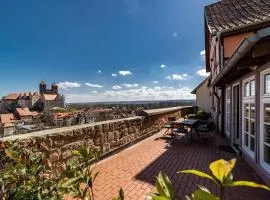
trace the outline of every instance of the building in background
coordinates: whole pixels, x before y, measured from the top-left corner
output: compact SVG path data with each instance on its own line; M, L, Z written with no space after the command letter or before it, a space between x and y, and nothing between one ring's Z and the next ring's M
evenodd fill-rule
M30 92L26 93L21 94L23 93L21 93L18 99L18 103L19 107L26 108L27 106L30 110L31 109L35 106L38 101L40 97L40 95L36 92Z
M15 125L15 120L16 122L14 115L12 114L0 114L0 136L8 136L14 134L16 130Z
M229 0L223 0L205 7L205 40L206 62L206 70L211 73L211 86L213 113L219 132L227 137L230 143L239 150L261 176L269 183L270 177L270 14L270 6L269 1L263 0L259 1L243 0L241 2Z
M57 84L53 84L51 85L51 89L48 89L46 84L43 80L39 85L39 93L37 92L31 92L15 93L11 93L1 99L0 113L11 112L15 112L16 108L28 108L32 110L37 110L41 112L44 110L46 110L54 108L54 107L63 108L65 107L65 100L64 96L58 93L58 88Z
M211 113L212 109L212 95L210 89L210 77L208 77L200 83L191 93L196 95L196 106L198 106L199 110L205 111L206 112Z
M65 107L65 101L64 96L59 94L58 91L58 87L55 83L51 85L51 89L47 89L47 86L45 82L44 81L40 81L42 82L39 85L39 89L41 97L40 96L38 107L39 107L43 110L48 110L54 108L54 107L63 108Z
M30 122L38 116L38 113L34 111L35 112L32 112L28 109L30 108L25 107L27 108L16 108L15 115L17 118L23 122Z

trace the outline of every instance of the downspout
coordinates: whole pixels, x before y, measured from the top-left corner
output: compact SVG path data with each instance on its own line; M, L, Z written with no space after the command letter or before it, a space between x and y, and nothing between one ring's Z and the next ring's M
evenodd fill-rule
M216 90L216 88L214 88L213 93L217 100L216 110L217 108L215 117L216 131L218 133L220 133L219 126L219 117L221 113L220 110L220 98L217 93Z

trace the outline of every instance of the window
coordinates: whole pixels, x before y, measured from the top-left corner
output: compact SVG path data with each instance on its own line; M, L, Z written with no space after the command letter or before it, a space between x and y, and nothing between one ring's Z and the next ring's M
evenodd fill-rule
M244 93L243 102L243 107L242 114L243 112L242 119L243 120L242 127L242 146L245 151L252 157L254 158L255 144L255 136L256 131L255 127L256 125L255 120L256 116L255 101L255 78L256 77L252 76L243 81L243 89Z
M244 84L244 96L247 97L251 96L255 96L255 80L248 80L250 81L246 81Z
M264 87L265 85L264 93L266 94L270 94L270 73L266 74L264 76Z

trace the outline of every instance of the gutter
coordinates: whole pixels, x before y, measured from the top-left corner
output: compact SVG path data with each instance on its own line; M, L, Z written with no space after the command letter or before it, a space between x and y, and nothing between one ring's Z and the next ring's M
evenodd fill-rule
M248 51L252 49L252 48L258 41L267 36L270 36L270 28L260 29L256 34L250 36L243 40L237 49L227 62L225 64L223 68L214 81L213 80L212 86L216 85L238 62ZM220 37L221 37L221 33L217 36Z

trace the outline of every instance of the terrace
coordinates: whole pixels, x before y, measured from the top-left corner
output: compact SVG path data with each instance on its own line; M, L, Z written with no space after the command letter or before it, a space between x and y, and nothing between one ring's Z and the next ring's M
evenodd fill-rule
M163 137L164 129L157 134L117 154L98 163L97 169L100 173L95 184L95 191L96 199L101 200L108 200L117 195L119 188L122 187L125 193L126 199L142 200L152 191L154 191L155 179L159 171L165 172L171 180L178 197L184 199L185 195L190 195L196 188L198 184L205 186L213 193L219 194L220 192L216 185L206 179L199 178L192 175L180 175L176 174L177 171L187 169L197 169L205 172L210 173L208 166L210 162L221 158L229 160L235 155L219 150L218 146L226 143L223 139L217 136L215 142L210 144L203 144L196 141L192 144L187 144L175 143L171 146L168 139ZM225 199L269 199L269 191L257 189L241 188L229 188L225 193ZM242 157L238 158L236 169L234 172L234 178L237 180L244 180L255 181L259 183L263 183L255 172Z
M189 113L193 112L193 107L176 107L171 108L143 111L140 116L130 118L113 120L95 123L55 129L20 135L11 136L0 139L0 143L6 141L18 140L23 145L41 152L46 152L49 156L50 161L54 167L62 166L71 156L71 151L78 148L86 142L101 151L103 160L97 163L96 169L99 173L94 186L96 200L104 200L111 199L118 194L118 190L122 187L125 193L126 199L144 199L149 192L154 191L155 179L158 173L162 171L168 175L178 196L182 198L194 191L198 184L205 186L215 194L221 193L218 188L208 180L199 178L191 175L180 175L176 174L177 171L185 169L195 169L210 173L208 166L212 161L223 158L227 160L235 157L235 155L220 150L218 146L227 143L224 139L214 134L215 142L207 143L201 143L194 133L194 143L184 143L180 141L172 143L170 137L163 137L165 131L163 118L173 117L180 118ZM231 188L225 191L225 199L268 199L270 193L259 189L237 188ZM235 180L245 180L254 181L260 183L264 183L244 159L239 157L234 175Z

